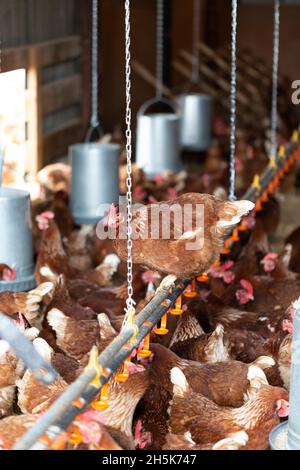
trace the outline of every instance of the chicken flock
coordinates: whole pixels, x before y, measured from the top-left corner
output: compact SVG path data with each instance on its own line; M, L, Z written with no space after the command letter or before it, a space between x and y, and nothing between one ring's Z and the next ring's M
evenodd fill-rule
M296 300L300 294L300 233L298 229L289 236L282 252L271 251L269 241L280 219L280 205L275 194L263 203L262 210L254 214L251 203L243 201L233 203L225 202L228 166L224 145L220 139L213 144L201 169L173 174L164 174L151 181L146 180L141 170L133 168L133 195L135 201L148 204L142 218L148 218L147 210L159 201L202 202L206 211L204 242L201 252L185 252L182 246L191 235L180 240L142 240L134 243L134 259L133 286L137 312L151 299L165 274L173 274L176 278L194 277L206 271L210 278L193 283L180 300L183 315L168 315L167 334L161 336L151 332L150 356L142 358L135 350L128 365L129 376L125 382L118 381L116 373L109 381L107 409L99 410L95 403L74 421L53 448L89 450L121 449L166 450L261 450L269 448L268 436L272 428L288 415L288 395L290 379L291 347ZM41 198L32 203L33 238L36 257L36 288L28 293L0 292L0 310L12 318L42 356L51 363L58 373L55 382L49 385L40 384L4 341L0 339L0 447L9 450L89 364L90 351L96 346L98 352L103 351L118 334L123 323L127 297L125 251L123 243L99 239L93 226L75 226L67 204L70 185L70 168L63 164L55 164L40 171ZM241 133L238 138L237 152L238 194L242 193L259 168L263 168L267 161L260 145ZM241 233L230 254L220 256L222 236L242 219L246 230ZM14 268L0 264L0 279L14 279ZM120 168L120 187L124 189L126 174ZM286 184L287 189L295 182L290 179ZM114 211L114 225L119 215ZM136 225L143 227L139 218Z

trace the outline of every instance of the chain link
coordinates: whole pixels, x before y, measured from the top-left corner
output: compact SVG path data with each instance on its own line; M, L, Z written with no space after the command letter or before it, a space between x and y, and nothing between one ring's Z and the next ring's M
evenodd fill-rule
M271 157L276 156L277 150L277 105L278 83L278 77L279 55L280 26L280 0L274 0L274 20L273 43L273 56L272 79L272 94L271 117Z
M131 56L130 47L131 43L130 36L130 0L125 0L125 54L126 98L126 144L127 166L127 176L126 180L127 190L126 196L127 204L127 300L126 302L127 314L125 315L124 324L126 323L128 317L128 313L134 311L133 289L132 282L133 278L132 269L133 269L132 262L132 186L132 167L131 163L132 157L132 143L131 120Z
M200 36L200 0L194 0L193 7L193 43L192 47L193 47L192 53L193 57L192 72L192 82L194 83L198 83L199 81L199 60L198 43Z
M236 123L236 105L237 83L237 69L236 60L237 38L237 0L232 0L232 16L231 39L231 74L230 97L230 159L229 170L230 174L229 179L229 200L232 201L236 200L235 191L235 145Z
M156 33L156 97L162 97L163 93L163 70L164 48L164 0L157 0L157 4Z
M92 26L91 49L91 111L90 124L91 128L97 128L99 125L98 94L98 78L98 41L99 37L98 32L98 0L92 0Z

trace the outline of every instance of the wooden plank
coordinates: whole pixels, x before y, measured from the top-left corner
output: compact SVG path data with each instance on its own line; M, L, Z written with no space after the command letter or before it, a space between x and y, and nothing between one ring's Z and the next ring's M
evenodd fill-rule
M53 64L66 61L77 58L81 55L81 40L80 36L74 36L62 39L45 43L38 46L40 57L39 63L41 67L44 67Z
M46 115L55 111L72 105L80 102L81 98L81 91L82 79L80 74L76 74L69 77L51 82L46 85L42 86L41 92L42 104L42 114Z
M17 69L22 68L28 68L28 49L24 48L6 48L8 49L3 49L2 53L2 57L1 64L2 62L1 71L6 72Z
M38 51L38 55L36 58L37 62L40 67L45 67L60 62L76 59L81 56L81 40L79 36L73 36L66 38L43 43L33 47ZM2 72L13 70L20 68L27 68L29 63L29 50L33 48L27 46L3 48L2 52Z
M60 131L48 136L44 140L44 165L54 161L55 160L67 155L69 146L80 141L82 132L81 122Z
M75 58L75 59L50 65L42 68L42 84L44 85L53 81L68 77L77 73L81 73L81 62L80 58Z
M31 175L35 175L42 165L43 158L42 151L43 153L42 138L42 119L41 110L40 87L40 70L38 66L38 52L36 48L29 49L27 78L28 88L28 100L26 100L27 106L26 114L28 117L28 151L27 160L28 166L26 169Z
M43 133L44 137L51 135L69 127L71 127L76 124L81 122L81 113L80 106L74 105L68 108L64 108L46 116L43 121Z

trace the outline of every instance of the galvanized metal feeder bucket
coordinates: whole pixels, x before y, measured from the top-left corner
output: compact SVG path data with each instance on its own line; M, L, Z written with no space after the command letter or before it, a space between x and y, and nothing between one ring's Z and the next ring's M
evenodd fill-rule
M33 250L32 237L32 228L30 206L30 195L28 192L10 188L0 187L0 219L1 223L0 238L0 263L6 265L10 268L16 270L15 279L0 281L0 291L26 291L35 287Z
M293 330L294 328L292 344L292 361L291 372L290 389L289 402L290 404L288 421L282 423L271 431L269 438L270 445L273 450L300 450L300 392L299 394L300 386L300 369L299 365L300 353L300 296L298 301L294 302L295 313L293 321Z
M71 146L69 150L70 160L72 169L71 184L71 196L70 200L72 216L77 224L96 224L104 216L105 210L105 204L117 203L119 195L119 162L120 146L112 143L105 144L101 143L85 143Z
M180 157L180 142L179 138L180 126L180 115L176 106L173 102L162 98L155 98L146 102L139 110L137 116L137 133L136 162L139 167L143 169L146 177L151 178L166 171L179 172L183 167ZM161 104L167 107L167 112L157 112L146 114L151 106Z
M183 148L192 151L206 151L210 147L212 138L213 103L213 100L211 96L205 94L193 93L189 93L178 97L178 102L181 110L180 133L180 141Z

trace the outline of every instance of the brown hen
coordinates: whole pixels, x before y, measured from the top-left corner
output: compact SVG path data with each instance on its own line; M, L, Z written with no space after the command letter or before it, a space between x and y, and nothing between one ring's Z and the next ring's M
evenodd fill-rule
M170 393L172 392L172 385L170 381L170 370L174 367L180 367L186 376L191 388L195 391L202 394L216 403L221 406L241 406L247 398L251 395L253 384L256 380L263 383L265 379L262 370L269 368L274 364L274 359L264 356L259 358L251 364L247 364L236 361L222 362L207 364L202 364L198 362L183 359L179 357L173 352L161 345L157 344L151 344L151 349L154 354L150 369L150 376L151 382L162 387Z
M224 202L208 194L187 193L171 201L149 205L137 210L133 215L133 231L138 234L138 238L133 241L133 263L147 265L150 269L174 275L180 278L191 278L207 270L213 262L217 260L223 243L223 237L240 221L241 217L253 209L254 205L251 201ZM187 213L187 206L191 209L190 214L185 218L189 218L189 230L184 229L177 223L173 210L170 219L170 228L168 218L164 212L162 218L162 223L158 220L151 224L152 215L154 211L169 210L171 206L176 207L182 212ZM127 244L126 239L116 238L115 243L116 251L124 262L127 258ZM107 218L111 227L118 227L118 218L112 210ZM158 239L154 239L150 229L157 230ZM200 208L203 209L203 222L199 220ZM168 232L168 236L166 236L165 228Z
M96 268L85 271L81 271L73 267L69 264L68 257L63 246L60 233L56 224L53 220L49 222L48 228L44 231L35 270L35 277L38 282L50 281L56 281L56 280L60 274L64 274L67 279L83 279L99 285L106 285L110 282L112 275L116 272L119 262L118 258L114 255L112 255L105 260L102 264Z
M280 422L280 418L288 415L288 394L286 390L278 387L264 386L259 389L256 395L240 408L229 408L219 406L199 393L195 393L189 385L182 371L178 368L173 368L171 372L171 378L173 385L173 397L170 409L170 429L172 433L182 435L189 431L193 440L197 444L211 443L225 438L233 433L241 431L247 432L249 439L246 445L241 449L254 450L266 450L269 446L269 432Z

